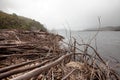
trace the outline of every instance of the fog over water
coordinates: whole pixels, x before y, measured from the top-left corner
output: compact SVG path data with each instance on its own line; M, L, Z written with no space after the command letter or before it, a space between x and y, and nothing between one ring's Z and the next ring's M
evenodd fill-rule
M97 17L100 16L101 16L101 20L102 26L119 26L120 24L120 0L0 0L0 10L10 13L15 13L19 15L29 17L41 22L43 24L49 29L59 29L68 28L68 26L73 30L80 30L92 27L96 27L98 26L98 22Z
M73 36L79 44L88 44L88 43L95 48L99 54L100 55L104 58L110 60L114 60L115 57L119 62L120 60L120 32L118 31L102 31L97 34L97 36L96 33L96 31L73 31L72 30L71 35L69 31L68 32L64 31L58 31L59 34L65 37L64 41L68 43L70 38L70 34L73 40ZM84 46L82 49L82 47L77 45L77 47L83 50L84 50ZM91 39L92 39L93 39L92 41L91 44L89 43ZM96 35L96 37L95 37L94 36ZM93 38L93 36L94 38L94 40ZM96 48L97 46L97 50Z

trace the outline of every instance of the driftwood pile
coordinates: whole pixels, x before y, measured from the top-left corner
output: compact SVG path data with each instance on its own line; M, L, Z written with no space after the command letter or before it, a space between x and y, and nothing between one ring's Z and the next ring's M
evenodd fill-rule
M63 37L59 35L55 35L51 33L38 31L34 31L20 30L12 29L10 30L6 29L2 29L4 30L0 30L0 72L3 73L4 71L5 70L1 71L3 67L4 68L8 67L12 65L12 66L17 64L21 66L28 64L36 62L37 63L38 63L44 60L48 60L47 62L50 60L48 59L55 58L53 57L60 54L61 50L56 48L59 48L59 41L61 41ZM2 78L1 75L3 74L0 74L0 79ZM53 54L54 53L54 56L52 55L50 54ZM9 68L7 71L10 70ZM14 69L14 68L15 67L11 68ZM21 64L22 62L22 65Z
M59 35L52 34L47 32L35 31L30 31L11 29L13 30L0 30L0 80L109 80L120 80L119 75L110 67L107 64L99 55L93 47L87 44L80 44L75 41L72 44L64 43L68 45L68 48L62 48L61 50L59 42L62 41L63 37ZM93 50L94 54L95 55L91 55L87 52L88 48L90 48ZM83 50L80 50L80 49L76 47L76 45L83 46L87 47ZM76 52L76 50L78 50L81 52Z
M63 38L62 36L50 34L51 33L36 31L31 31L19 30L13 29L15 30L0 30L0 65L1 63L0 67L4 67L10 65L23 62L23 61L36 59L37 58L45 57L45 56L50 54L54 49L54 53L57 52L57 53L61 51L56 51L61 49L55 49L58 48L59 44L58 42Z

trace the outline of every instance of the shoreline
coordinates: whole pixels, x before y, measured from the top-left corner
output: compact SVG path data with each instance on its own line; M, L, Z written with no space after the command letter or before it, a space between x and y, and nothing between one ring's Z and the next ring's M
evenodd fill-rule
M116 79L120 80L119 79L119 74L117 74L115 70L108 65L106 61L104 61L104 60L91 45L87 44L80 44L76 41L71 42L71 44L66 44L69 46L66 50L66 48L62 48L61 50L59 42L62 41L63 37L58 35L46 32L26 31L21 31L15 29L13 30L0 31L1 38L0 39L0 52L1 50L0 59L1 59L0 62L1 66L0 71L0 79L4 79L8 78L13 80L32 79L30 78L41 79L47 79L51 80L53 79L57 80L59 79L66 80L64 79L75 80L79 78L79 79L83 80L88 79L86 80L95 79L100 79L105 80L109 78ZM85 50L79 51L81 52L76 52L77 48L78 50L80 49L75 46L78 45L86 46ZM94 55L90 55L87 49L90 48L93 50ZM113 76L115 77L110 77ZM3 65L4 63L4 67Z

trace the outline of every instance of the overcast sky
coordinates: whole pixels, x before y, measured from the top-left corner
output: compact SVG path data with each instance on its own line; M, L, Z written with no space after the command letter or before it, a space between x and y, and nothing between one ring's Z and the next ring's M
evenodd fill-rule
M31 18L41 22L43 24L49 29L57 29L68 28L68 26L73 30L80 30L92 27L98 27L98 21L97 17L100 16L101 16L101 20L102 26L119 26L120 24L120 0L0 0L0 10L10 13L15 13L19 15Z

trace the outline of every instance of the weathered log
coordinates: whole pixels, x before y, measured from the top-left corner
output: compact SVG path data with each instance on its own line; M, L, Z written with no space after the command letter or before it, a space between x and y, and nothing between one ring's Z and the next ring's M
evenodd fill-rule
M0 73L2 73L10 70L13 69L26 65L37 61L48 59L52 59L54 56L49 56L49 57L37 59L26 62L21 63L9 66L2 68L0 68ZM54 59L56 59L55 57Z
M66 76L65 76L60 80L65 80L77 69L73 69L73 70L69 72Z
M44 71L54 66L59 64L61 61L67 57L71 56L73 54L68 54L61 56L61 57L54 61L39 68L37 68L27 73L25 73L25 74L12 79L10 80L27 80L35 76L37 76L43 72Z
M18 64L13 65L5 67L6 68L1 68L0 71L0 73L6 72L6 71L20 67L31 63L37 61L42 60L40 59L35 59L37 60L33 60L26 62L25 62Z
M0 48L2 49L3 48L9 49L10 48L17 48L20 49L18 48L23 49L34 49L35 47L33 44L29 43L16 44L12 44L8 43L6 44L0 44Z
M7 72L3 73L0 74L0 79L2 79L14 74L16 74L30 70L34 69L35 68L39 67L47 63L49 60L45 60L47 61L42 61L44 62L40 63L37 65L24 68L15 69Z
M14 57L12 56L18 57L16 56L20 57L29 56L40 55L45 56L43 54L45 53L28 53L26 54L17 54L5 55L0 55L0 58L5 57Z

